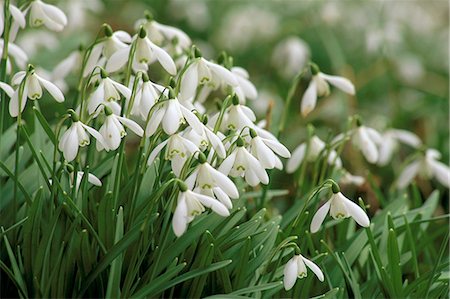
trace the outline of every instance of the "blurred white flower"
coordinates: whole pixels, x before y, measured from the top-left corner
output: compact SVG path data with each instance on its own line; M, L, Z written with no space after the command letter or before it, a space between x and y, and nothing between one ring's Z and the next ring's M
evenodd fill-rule
M115 81L109 78L107 74L102 69L100 72L100 82L93 93L90 96L88 102L88 110L89 114L99 113L103 107L102 105L107 106L111 108L115 114L120 114L121 108L119 102L122 94L128 101L131 95L131 90L127 87L122 84Z
M52 72L52 78L61 80L62 79L63 79L69 74L74 71L79 69L81 66L83 57L81 49L72 52L64 59L56 65Z
M224 84L235 87L238 87L238 82L235 76L226 68L218 64L209 61L202 57L197 57L188 67L183 75L181 82L179 99L184 100L191 100L195 96L198 86L204 84L212 89L216 89Z
M393 154L396 150L398 148L398 144L401 143L408 145L414 148L419 148L422 144L422 143L419 137L413 133L405 130L395 129L386 130L381 136L382 141L379 145L379 156L377 164L381 166L387 165L391 160Z
M283 272L284 276L283 281L284 287L286 291L290 290L295 284L297 277L301 279L307 277L307 267L316 275L318 279L322 282L324 281L324 276L320 268L313 262L305 258L300 254L293 256L286 264Z
M246 6L239 6L234 9L229 11L225 16L219 30L215 36L219 44L223 48L233 50L233 52L237 52L244 51L252 45L254 45L268 41L277 35L280 30L280 21L278 15L268 9L254 5L250 5Z
M148 71L148 65L158 61L165 70L171 75L175 75L177 71L174 61L167 52L152 42L147 36L147 32L141 27L138 34L133 37L136 42L136 50L133 58L133 62L132 66L135 71ZM128 62L131 46L126 47L121 49L112 54L106 65L106 70L109 72L114 72L120 69Z
M271 61L272 65L274 65L280 75L286 79L291 79L304 68L307 64L309 60L310 56L310 52L309 47L306 42L296 36L292 36L284 39L277 44L272 54Z
M151 114L146 129L146 135L151 136L155 133L160 124L165 133L171 135L177 132L181 124L188 123L198 134L202 134L202 125L197 117L189 110L182 105L180 103L177 98L173 97L173 92L170 92L170 99L159 102L155 105L155 110Z
M370 221L364 210L355 203L344 196L339 190L339 188L336 189L332 186L332 194L330 198L322 207L318 209L313 218L311 222L310 229L311 233L316 233L320 228L320 227L329 211L330 215L335 219L338 219L352 217L360 226L367 227L370 225Z
M37 53L43 48L48 50L55 49L59 46L59 41L55 34L46 30L34 30L32 31L25 31L20 34L17 40L17 43L30 57L35 55Z
M58 102L64 102L64 96L60 89L55 85L36 74L35 69L31 69L27 72L23 71L17 72L13 77L11 81L12 85L20 85L24 79L25 81L23 87L22 95L22 99L19 100L19 95L21 88L18 86L15 91L11 98L9 105L9 112L12 117L17 117L19 113L23 111L25 107L28 98L31 100L37 100L41 98L43 93L43 89L46 89L54 99ZM20 107L18 106L20 101Z
M202 1L193 1L187 2L183 0L172 0L169 4L169 8L174 18L181 20L186 20L186 21L190 27L198 31L206 30L211 21L210 13L208 7L207 3Z
M262 164L259 160L249 153L249 152L244 146L244 141L239 137L236 143L236 147L227 158L223 161L218 170L226 175L230 175L233 177L244 177L246 181L250 186L254 187L260 183L267 184L269 183L269 178Z
M144 132L142 128L135 122L127 118L123 117L113 114L109 108L105 108L106 117L104 122L100 129L99 128L99 133L103 136L104 144L97 142L96 147L98 151L105 149L106 151L115 150L118 148L121 142L121 139L127 135L123 124L140 137L142 137Z
M32 0L30 6L30 7L25 10L25 14L29 12L30 23L29 21L31 27L39 27L43 25L49 29L53 31L62 31L67 24L67 18L63 11L57 7L53 5L47 4L40 0Z
M73 121L71 125L64 133L61 137L58 145L58 149L63 153L64 159L68 162L73 161L76 157L78 153L79 147L83 147L90 144L90 139L89 134L93 136L97 140L97 144L98 143L102 144L105 148L105 142L102 135L94 129L86 125L80 121Z
M85 27L88 23L89 19L89 13L94 13L98 14L103 10L104 6L102 0L71 0L66 2L64 7L67 12L68 19L68 23L67 28L70 30L74 30Z
M7 72L10 73L12 68L11 62L11 58L12 58L16 65L21 69L25 69L28 61L28 57L26 53L18 46L15 44L9 41L8 48L8 49ZM4 40L0 38L0 57L3 54Z
M361 176L355 175L353 175L346 170L344 169L342 169L343 174L340 178L338 183L358 186L362 186L365 182L365 178Z
M150 154L147 163L149 165L153 164L155 159L164 147L166 148L164 159L171 161L171 165L172 169L177 176L180 176L181 171L187 159L195 153L199 151L199 148L192 142L188 139L184 137L179 133L172 135L166 140L157 145Z
M435 178L443 185L447 188L450 188L450 170L449 166L437 160L441 158L441 154L437 150L433 149L428 149L425 153L420 156L415 160L404 168L397 180L396 185L398 189L402 189L408 186L415 177L418 176L427 179Z
M179 237L185 232L189 223L193 221L196 216L199 215L205 211L205 207L211 208L214 212L221 216L226 217L230 215L228 209L220 202L212 197L197 193L197 192L188 190L186 187L184 190L181 190L178 196L176 209L173 216L172 223L173 230L176 236Z
M303 116L306 116L316 107L317 97L328 96L330 92L329 84L331 84L345 92L351 95L355 95L355 89L353 84L347 79L343 77L338 76L334 76L328 75L323 73L318 70L317 66L311 65L312 77L310 82L302 98L301 105L301 112Z
M351 131L352 141L355 146L361 151L365 158L368 162L374 164L378 162L379 156L379 147L384 141L379 133L375 129L360 125L355 129Z
M296 171L302 163L305 160L309 162L314 162L319 158L319 154L325 156L326 152L326 144L317 136L315 135L310 138L309 143L305 142L299 145L292 153L291 157L288 161L286 167L286 173L292 173ZM333 165L339 168L342 167L342 161L338 156L336 150L330 150L327 158L328 164Z

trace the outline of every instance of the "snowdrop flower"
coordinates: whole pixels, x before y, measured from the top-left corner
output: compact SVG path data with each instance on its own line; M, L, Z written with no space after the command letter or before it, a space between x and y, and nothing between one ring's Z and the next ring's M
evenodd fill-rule
M30 16L30 26L35 27L39 27L43 25L49 29L53 31L62 31L67 24L67 18L63 11L57 7L53 5L47 4L40 0L32 0L30 6L26 11L26 12L30 11L29 18Z
M156 84L149 80L147 73L142 73L142 82L139 82L136 92L133 105L131 108L131 115L140 116L144 121L147 120L148 115L150 110L161 95L161 91L157 89L157 84ZM134 82L130 82L130 86L134 84Z
M239 193L235 185L226 175L215 169L206 161L206 157L203 153L199 153L198 158L199 165L186 180L186 182L190 189L195 189L200 191L200 193L216 198L225 205L229 210L233 207L230 198L235 199L239 198Z
M236 76L224 67L218 64L208 61L202 57L197 48L194 49L195 59L186 70L181 80L180 93L179 98L182 100L190 100L195 96L198 86L203 84L213 89L215 89L225 84L236 88L239 84Z
M162 45L164 42L171 43L175 39L177 40L177 44L183 49L189 48L192 43L191 40L187 34L181 30L175 27L170 26L161 24L155 21L150 14L146 14L146 19L141 19L136 22L136 28L139 28L141 25L146 31L150 39L151 40L158 45Z
M9 55L7 62L7 72L10 73L12 68L10 58L13 58L14 61L20 69L25 69L28 61L28 57L26 53L18 46L15 44L10 42L8 45L8 57ZM3 53L4 40L0 38L0 55L4 54Z
M18 86L11 98L9 105L9 112L12 117L17 117L24 109L28 98L31 100L37 100L41 98L43 93L43 88L47 90L54 99L58 102L64 102L64 96L62 92L52 83L48 81L36 74L34 67L30 65L28 71L29 72L21 71L15 74L11 80L13 85L18 85L23 83L22 97L19 101L19 94L21 90L20 86ZM20 101L20 107L18 106Z
M65 3L65 10L67 11L68 19L68 26L67 26L69 30L73 30L85 27L89 22L89 17L90 17L89 13L100 13L104 7L102 0L72 0Z
M239 104L239 99L235 94L232 99L232 105L226 109L220 128L223 130L227 130L227 129L236 131L241 130L246 127L255 128L254 122L256 121L256 117L254 113L251 109L244 105ZM219 112L211 118L210 123L214 125L218 120Z
M355 203L347 198L340 192L340 188L337 184L333 182L331 187L332 191L332 194L330 198L315 214L311 222L310 229L311 233L316 233L320 228L328 212L330 211L330 215L335 219L338 219L352 217L360 226L367 227L370 225L370 221L364 210Z
M141 27L138 34L133 39L136 43L136 50L133 59L133 69L136 71L148 71L148 65L157 60L166 71L171 75L175 75L177 71L174 61L167 52L153 43L147 36L146 30ZM114 53L108 61L106 65L106 70L110 72L117 71L125 65L129 59L131 45Z
M236 76L235 77L237 81L238 85L235 87L233 87L233 89L239 99L241 104L244 104L246 99L253 100L255 100L258 96L258 94L256 89L252 82L249 81L249 75L247 71L243 68L239 67L231 67L231 73Z
M226 153L225 148L220 138L205 124L202 127L202 133L198 134L196 131L191 128L189 128L185 131L184 136L193 141L199 148L202 151L206 150L210 145L214 150L220 158L226 158ZM204 121L207 121L206 116Z
M296 36L291 36L279 42L276 46L273 52L271 59L272 63L276 68L279 74L286 79L291 79L301 70L305 67L308 61L310 56L310 52L309 47L306 42Z
M177 132L181 124L187 123L199 134L201 134L203 130L202 125L197 117L189 110L182 105L174 95L173 91L170 88L169 97L170 99L159 102L155 105L155 109L151 115L146 128L146 135L151 136L155 133L160 124L162 128L166 134L171 135Z
M359 120L357 120L358 127L351 131L351 135L352 143L361 151L365 158L368 162L374 164L378 162L379 156L379 151L378 146L382 144L384 141L379 133L375 129L364 126L359 123Z
M91 74L95 67L100 64L102 56L106 59L107 63L116 52L120 50L128 49L128 45L132 40L131 36L127 32L118 30L120 31L113 32L109 25L104 25L105 39L93 47L88 59L87 58L86 65L83 74L84 78L85 77Z
M379 146L379 156L377 164L381 166L386 166L391 159L394 152L397 148L399 143L406 144L414 148L419 148L422 144L422 143L418 136L411 132L403 130L395 129L390 129L385 132L381 135L382 141Z
M101 144L105 148L105 142L103 136L99 132L92 128L79 121L78 116L73 112L71 112L72 118L72 123L70 127L65 131L60 140L58 145L58 149L63 153L64 159L68 162L73 161L76 157L78 153L79 147L83 147L90 144L90 139L89 134L93 136L97 140L97 144Z
M121 139L127 135L125 129L123 125L127 127L140 137L142 137L144 132L142 128L135 122L127 118L115 115L109 107L105 106L104 110L106 115L106 119L98 132L103 136L104 144L98 142L96 147L98 151L105 149L106 151L113 150L117 149L121 143Z
M312 77L310 82L303 96L301 103L301 111L302 115L306 117L316 106L317 97L328 96L330 92L329 84L331 84L345 92L351 95L355 95L355 90L354 86L348 79L341 77L337 76L333 76L322 73L319 69L316 64L311 64L311 69Z
M260 182L264 184L268 184L269 178L262 164L258 159L251 155L248 151L244 146L244 141L239 137L236 142L236 147L234 151L223 161L219 168L219 171L226 175L230 174L231 176L236 177L240 176L245 178L246 182L253 187L259 184Z
M100 111L97 109L102 107L101 105L107 106L111 108L115 114L120 114L121 107L118 102L120 101L122 94L128 100L131 96L131 90L127 87L109 78L107 73L101 68L100 75L100 82L95 91L91 95L88 101L88 109L89 115Z
M88 182L96 186L101 187L102 185L102 183L99 178L94 175L95 174L88 173L88 177L87 178ZM85 173L81 171L78 171L77 174L76 186L74 187L77 193L81 184L82 179ZM74 178L73 171L70 175L72 184L73 184Z
M164 158L171 161L171 165L172 169L177 176L180 176L183 167L186 161L190 156L199 151L199 149L194 143L177 133L177 134L172 135L166 140L156 146L154 150L150 154L147 163L149 165L153 164L154 160L164 147L166 147L165 155Z
M426 179L435 178L443 185L447 188L450 188L450 170L449 166L437 160L441 158L441 154L437 150L433 149L428 149L419 158L415 160L404 168L398 179L396 184L398 189L402 189L408 186L415 177L418 176Z
M307 267L316 275L318 279L322 282L324 281L324 276L320 268L313 262L305 258L300 254L293 256L287 263L284 268L284 277L283 281L285 290L287 291L291 289L295 284L297 278L302 278L307 277Z
M313 162L317 160L322 153L326 155L326 144L318 137L315 135L310 138L309 142L302 143L292 152L292 156L288 161L286 167L286 173L292 173L296 171L302 163L305 160L309 162ZM342 161L338 156L336 150L330 150L327 158L328 164L333 165L339 168L342 166Z
M12 18L13 22L10 31L10 41L14 40L18 29L21 28L25 28L26 24L25 16L21 10L15 6L11 4L9 4L9 12ZM1 1L0 2L0 35L3 35L4 27L4 14L5 16L4 7L4 0L3 0Z
M278 141L276 140L266 139L258 136L254 129L249 129L251 139L250 144L251 152L260 162L262 166L266 169L271 169L276 168L281 170L283 167L281 160L276 156L276 154L285 158L290 158L291 155L287 148Z
M193 191L189 191L185 183L179 184L180 188L180 192L178 196L177 202L177 206L174 213L172 221L172 227L174 232L177 237L180 237L186 230L189 223L193 221L196 216L199 215L205 211L205 207L211 208L214 212L221 216L226 217L230 215L229 211L222 203L211 197Z

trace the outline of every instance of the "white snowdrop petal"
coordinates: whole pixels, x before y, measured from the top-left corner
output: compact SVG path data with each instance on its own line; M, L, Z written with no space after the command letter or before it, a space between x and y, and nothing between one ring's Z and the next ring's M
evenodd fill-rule
M102 147L106 147L104 139L102 135L96 130L80 122L81 126L91 135L97 140L97 142L101 143L104 146Z
M209 171L219 187L228 195L232 198L236 199L239 197L239 193L235 185L227 176L220 172L214 169L209 165L207 165Z
M44 79L41 77L37 75L35 75L36 77L43 86L52 96L56 101L61 103L62 102L65 100L64 96L60 89L55 85L49 81Z
M205 206L212 209L214 212L221 216L226 217L230 215L229 211L226 207L225 205L211 197L197 193L195 195L200 202Z
M436 179L443 185L448 188L450 187L450 168L445 164L438 161L432 160L431 159L428 163L430 166Z
M361 207L352 201L342 196L343 201L346 207L347 211L350 215L359 225L363 227L367 227L370 225L370 221L367 215Z
M324 276L320 268L313 262L307 259L302 256L301 257L303 261L306 265L307 267L311 269L313 273L317 276L317 277L322 283L324 280Z
M176 106L177 105L176 100L169 100L167 104L166 112L165 113L162 122L162 126L164 131L169 135L175 134L178 129L179 129L180 123L180 116Z
M298 269L296 260L292 257L286 264L283 271L284 276L283 278L283 282L285 290L287 291L291 289L294 286L297 279L297 271Z
M98 63L102 53L103 48L103 44L96 44L92 49L86 62L86 64L83 73L83 77L86 77L91 74L95 67Z
M188 220L187 218L188 210L184 196L182 193L180 193L178 201L172 220L172 226L174 233L177 237L179 237L184 234L187 228Z
M313 218L310 225L310 229L311 233L316 233L320 228L324 220L330 209L331 203L330 201L327 201L323 206L319 208L313 217Z
M328 75L320 72L319 76L320 76L326 80L326 81L345 92L351 95L355 95L355 88L352 82L344 77Z
M18 72L13 76L11 80L11 84L14 86L15 85L19 85L25 77L26 76L26 72L24 71L20 71Z
M411 132L404 130L396 129L392 129L388 131L392 136L401 142L408 145L413 147L416 148L420 147L422 144L422 142L419 137L415 134Z
M377 162L378 160L378 150L376 145L369 137L366 131L363 127L360 127L356 134L357 134L357 145L360 149L368 162L373 164Z
M108 60L106 64L105 69L107 72L115 72L119 70L124 66L125 66L127 61L128 61L130 48L126 47L115 52Z
M187 69L184 73L181 81L179 98L182 100L188 100L194 96L197 88L198 82L198 61L194 61Z
M63 27L67 25L67 18L63 11L57 7L53 5L47 4L43 2L41 2L42 7L44 11L47 15L49 17L53 20L59 24Z
M317 99L317 85L315 80L311 80L308 87L305 92L302 98L301 103L301 112L304 117L305 117L315 108Z
M419 161L415 161L404 168L404 169L399 176L396 184L399 189L402 189L408 186L414 178L418 173L420 168L420 163Z
M282 144L280 142L268 139L264 139L264 143L268 146L276 153L280 156L286 158L290 158L291 156L291 154L287 148Z
M76 65L78 58L79 54L80 55L78 51L72 53L66 58L56 65L54 69L53 68L52 77L55 78L65 78L73 69Z
M135 122L134 121L124 117L117 116L117 117L122 124L123 124L127 127L137 135L141 137L143 136L144 132L144 130Z
M291 158L287 161L286 170L287 173L292 173L296 171L302 162L305 157L306 146L304 143L300 145L292 152Z
M11 98L12 97L14 93L14 89L6 83L2 82L0 82L0 87L8 96L9 97Z
M229 70L222 66L205 60L207 64L207 65L218 77L229 85L233 86L237 86L238 82L235 77Z
M94 175L90 173L88 175L88 182L89 182L94 185L97 186L101 187L102 186L102 182Z
M233 206L231 201L228 195L221 189L217 187L213 187L212 190L214 194L220 202L224 204L228 209L232 209Z
M21 28L24 28L26 26L26 22L25 17L22 11L13 5L10 5L9 8L11 15L13 18Z
M166 145L167 144L169 140L166 140L156 146L152 151L149 156L148 160L147 161L147 165L149 165L153 164L154 161L157 156Z
M235 162L236 157L237 153L236 151L233 151L222 163L219 167L218 170L222 173L226 175L228 175L230 172Z
M151 136L155 133L163 118L165 114L165 110L160 108L161 109L157 109L151 114L150 119L147 124L146 131L146 136Z
M71 127L70 132L68 135L67 140L64 146L63 150L63 154L66 161L69 162L73 161L76 157L78 152L78 139L77 130L73 127Z
M173 60L169 54L164 50L157 46L153 44L152 45L152 49L159 62L164 69L171 75L173 76L177 73L176 66Z
M198 134L202 134L203 130L203 128L202 124L194 113L193 113L183 106L181 105L179 105L179 106L184 117L188 123Z

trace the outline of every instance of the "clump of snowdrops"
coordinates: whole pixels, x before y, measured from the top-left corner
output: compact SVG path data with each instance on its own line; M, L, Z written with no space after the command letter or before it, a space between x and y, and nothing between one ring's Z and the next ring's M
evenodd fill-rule
M59 8L39 0L27 1L19 8L6 0L2 4L2 30L0 150L2 296L37 297L195 297L213 296L288 297L326 296L331 297L437 297L445 294L448 286L444 271L448 266L444 259L448 237L441 239L442 228L433 236L427 231L435 223L447 219L448 215L434 216L439 197L435 191L423 205L419 190L413 184L412 191L415 207L410 209L404 190L418 177L435 180L449 188L449 167L440 161L440 152L426 147L414 133L393 128L381 133L370 127L357 115L351 117L344 132L321 140L312 124L307 125L308 138L291 152L281 141L290 109L297 109L305 119L315 109L317 101L338 89L352 96L357 92L347 78L325 74L313 61L298 71L287 94L281 118L272 132L265 125L272 119L258 120L247 101L258 101L258 92L246 70L234 64L231 56L224 52L215 60L207 60L181 29L158 23L150 14L137 21L135 32L115 31L105 23L91 44L80 47L57 65L50 77L40 73L38 66L29 64L27 56L13 41L25 27L43 27L55 31L63 31L68 19ZM388 194L383 194L374 181L370 181L382 208L374 209L352 191L354 187L365 184L367 178L350 174L341 156L345 146L353 147L369 164L382 167L394 159L397 148L406 145L412 152ZM282 171L292 174L295 200L288 210L278 215L271 205L272 198L287 196L287 191L271 188L273 174ZM64 114L50 114L40 109L40 101L50 101ZM61 87L70 76L77 78L76 84L63 94ZM443 242L438 252L431 243Z

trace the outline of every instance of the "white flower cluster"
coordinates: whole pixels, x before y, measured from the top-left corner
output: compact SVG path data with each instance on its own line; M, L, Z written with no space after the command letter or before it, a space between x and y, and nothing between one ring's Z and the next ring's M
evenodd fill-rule
M52 31L61 31L68 22L64 13L56 7L38 0L33 0L22 11L10 4L8 12L0 11L0 16L10 15L12 19L7 44L1 39L1 48L8 48L8 71L19 68L9 83L0 81L0 88L10 97L9 113L20 121L28 100L40 100L45 89L58 103L65 102L64 94L55 83L58 79L65 86L64 78L76 70L80 73L81 83L73 109L69 109L63 121L70 118L71 124L58 138L58 147L67 163L81 158L80 148L90 144L90 136L95 138L97 151L114 151L123 146L127 128L144 140L151 139L147 164L149 168L165 160L178 181L179 192L172 220L173 231L177 237L183 235L191 222L208 208L220 216L228 217L233 206L232 200L239 198L239 190L232 178L242 178L250 187L269 183L268 169L284 169L280 158L289 158L286 168L287 173L295 172L303 162L313 162L324 157L327 164L343 171L342 181L362 184L363 178L350 175L345 169L337 148L349 138L370 164L387 165L400 142L421 150L418 158L408 165L398 179L397 186L404 189L415 176L435 177L445 186L449 186L449 167L437 161L441 155L435 150L423 150L421 140L412 133L401 130L388 130L382 135L373 129L362 125L360 120L356 118L356 125L345 133L337 136L328 144L313 134L295 149L291 157L290 151L271 133L258 125L255 114L246 104L247 100L256 100L258 93L245 69L232 65L232 60L224 53L216 62L205 59L186 34L179 29L158 23L149 16L139 21L135 36L119 30L114 32L108 25L104 25L104 36L97 38L91 46L74 52L55 67L51 83L31 65L26 66L28 58L24 52L13 42L19 29L25 27L28 13L30 27L44 26ZM331 183L332 196L315 214L310 225L311 233L318 232L328 212L335 219L352 217L360 226L369 227L370 221L364 210L341 193L338 185ZM316 107L317 98L330 94L330 84L351 95L355 95L355 88L347 78L323 74L314 63L309 66L311 77L301 102L301 112L305 117ZM322 282L324 277L319 267L298 253L285 265L284 282L286 290L292 288L297 277L306 277L308 266ZM148 71L155 66L155 61L161 66L166 77L158 83L152 81ZM211 109L210 95L213 91L224 99L217 110ZM77 171L71 180L77 190L84 173ZM92 174L87 173L87 181L101 187L101 181Z

